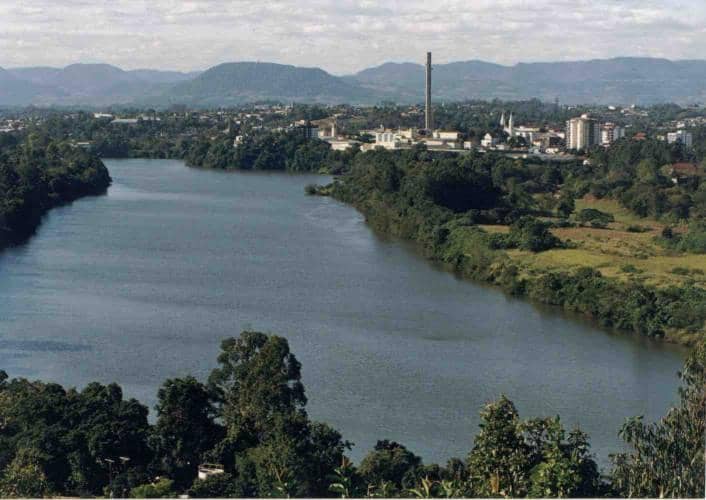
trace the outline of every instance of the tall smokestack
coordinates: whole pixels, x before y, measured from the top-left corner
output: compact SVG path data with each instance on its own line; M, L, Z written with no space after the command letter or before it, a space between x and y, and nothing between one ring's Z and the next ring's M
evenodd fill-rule
M431 96L432 74L432 53L427 51L426 74L425 97L425 126L426 130L431 131L433 128L433 121L431 105Z

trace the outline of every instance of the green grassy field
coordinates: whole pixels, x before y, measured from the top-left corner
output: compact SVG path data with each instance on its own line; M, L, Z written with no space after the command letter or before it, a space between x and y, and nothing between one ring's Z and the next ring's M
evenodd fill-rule
M581 227L553 229L554 234L574 248L556 249L538 253L515 250L507 252L509 256L527 270L543 270L572 271L584 266L596 267L603 275L625 280L636 278L656 287L692 283L706 289L706 255L673 252L657 244L653 239L662 232L664 224L655 220L640 218L629 212L614 201L585 198L576 201L576 209L593 208L613 214L616 221L604 229ZM508 226L487 226L480 226L488 232L508 232ZM628 226L639 226L648 230L644 232L627 232ZM678 232L686 228L677 228Z

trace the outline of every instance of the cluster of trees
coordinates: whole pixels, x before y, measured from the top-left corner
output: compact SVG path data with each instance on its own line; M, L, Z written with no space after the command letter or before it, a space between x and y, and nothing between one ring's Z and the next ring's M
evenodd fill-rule
M648 216L674 222L691 219L706 219L706 181L704 177L695 176L675 184L669 175L667 166L679 162L694 162L700 160L697 156L679 143L669 144L663 141L651 139L640 141L625 139L618 141L609 148L600 148L591 152L592 166L585 172L568 180L576 193L581 195L590 192L599 198L606 197L616 199L627 208L643 218Z
M458 458L451 458L444 467L434 464L425 466L420 458L397 442L378 441L373 451L365 457L357 468L345 459L335 471L334 482L329 488L345 497L411 497L415 498L504 497L592 497L611 493L611 485L601 480L597 466L590 453L589 437L577 428L567 434L558 417L521 420L513 402L502 396L498 401L485 405L480 414L481 418L480 430L465 461Z
M571 214L574 210L573 199L563 191L570 179L579 175L586 167L579 165L563 168L549 164L536 165L489 155L472 155L445 157L431 154L422 147L403 152L375 151L356 155L349 174L322 191L357 207L372 225L383 231L420 242L430 257L445 262L462 275L498 285L512 294L524 295L541 302L560 306L594 318L603 325L631 331L650 336L663 336L670 330L702 333L706 315L706 291L694 285L675 286L664 288L649 287L635 280L624 283L605 277L598 270L586 268L576 272L543 271L523 272L500 248L519 248L536 252L565 245L551 234L548 224L537 216L560 213ZM590 210L577 213L578 219L594 225L608 224L611 215ZM510 224L509 234L487 234L477 224ZM553 193L553 212L540 204L542 193ZM686 236L683 241L702 241Z
M249 170L282 170L294 172L315 172L340 173L355 155L357 150L341 152L331 150L329 143L313 138L307 138L298 130L286 132L267 132L246 136L237 147L233 147L233 139L228 136L214 140L206 138L199 138L190 144L183 157L189 165L207 168Z
M338 432L326 425L310 421L305 411L306 397L300 379L300 366L284 339L255 332L243 332L241 337L224 340L218 362L206 385L191 377L167 380L159 390L155 425L148 424L146 407L133 399L124 399L120 386L91 383L81 392L52 384L0 377L0 497L21 496L39 497L51 494L89 496L113 494L126 497L135 487L134 496L168 488L170 494L189 491L196 496L325 496L328 492L328 475L340 464L347 445ZM196 479L198 465L204 462L222 463L226 473L205 481ZM158 476L169 480L148 487Z
M512 224L508 234L502 234L498 233L491 235L489 239L491 248L517 248L534 252L538 252L562 246L561 240L555 236L550 231L551 224L537 219L530 216L523 216Z
M8 134L0 135L0 245L24 238L35 230L45 212L52 207L75 200L81 196L99 194L106 190L111 181L108 171L97 156L80 148L75 147L67 142L54 140L45 133L36 132L24 137Z
M277 132L238 125L224 118L218 123L204 122L189 113L176 116L165 114L156 119L139 119L136 124L116 125L105 119L96 119L84 112L69 116L49 116L40 127L52 136L63 140L90 141L92 151L101 158L133 158L184 159L190 166L227 170L284 170L296 172L315 172L340 173L349 163L358 150L343 152L332 151L329 144L314 138L307 138L301 130L294 129ZM298 107L294 116L319 116L323 110ZM234 139L241 134L245 139L235 148Z
M677 234L669 227L665 228L662 233L662 237L659 241L666 246L681 252L685 252L706 254L706 219L697 219L690 223L687 233L681 234Z
M605 228L609 223L614 222L614 217L612 214L595 209L588 208L582 210L576 214L576 220L582 224L589 224L593 227L601 228Z
M168 497L183 493L196 497L433 497L481 496L485 497L700 496L704 493L704 444L706 368L706 345L695 349L684 367L679 405L658 423L645 424L639 418L628 421L620 432L630 450L613 456L613 471L602 478L590 451L588 436L577 428L567 433L558 417L521 420L513 403L504 397L482 408L480 430L466 459L451 458L446 465L428 464L402 444L381 439L356 467L344 454L352 446L332 427L310 420L305 410L306 398L301 379L301 366L284 338L248 331L223 342L217 365L205 384L191 377L166 380L159 390L154 425L147 422L148 409L134 399L125 399L119 386L94 383L79 391L54 384L9 378L0 371L0 497L12 497L53 495ZM204 462L218 465L224 472L198 480L197 467Z

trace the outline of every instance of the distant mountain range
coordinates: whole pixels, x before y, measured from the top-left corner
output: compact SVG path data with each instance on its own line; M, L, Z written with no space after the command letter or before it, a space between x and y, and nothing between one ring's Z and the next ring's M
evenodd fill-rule
M650 104L662 102L692 103L706 101L706 60L680 61L649 58L614 58L616 59L546 63L522 63L512 66L505 66L479 61L458 62L434 66L433 75L434 93L437 99L454 101L470 99L522 99L535 97L549 102L557 98L567 104ZM399 64L387 63L346 78L372 90L389 92L403 99L422 100L422 83L424 66L407 63Z
M16 68L4 70L0 68L0 105L22 106L26 105L93 106L104 106L116 104L131 104L143 99L159 99L177 83L195 78L199 73L186 73L145 69L128 71L106 64L74 64L63 68L41 67Z
M61 68L41 67L0 69L0 106L50 105L71 106L145 105L161 107L176 104L205 107L224 106L263 100L328 103L374 104L383 101L414 103L423 101L424 66L412 63L388 63L343 77L332 75L319 68L307 68L270 63L238 62L221 64L202 72L187 73L144 69L128 71L105 64L76 64ZM436 102L497 98L506 100L534 98L551 101L557 98L568 104L650 104L665 102L684 104L706 102L706 60L673 61L651 58L616 58L576 62L528 63L506 66L480 61L469 61L434 65L433 94Z

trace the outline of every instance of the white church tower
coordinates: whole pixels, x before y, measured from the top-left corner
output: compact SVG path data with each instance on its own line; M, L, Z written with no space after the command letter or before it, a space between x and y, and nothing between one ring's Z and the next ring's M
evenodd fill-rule
M514 117L512 112L510 116L507 129L507 132L510 137L514 137Z

